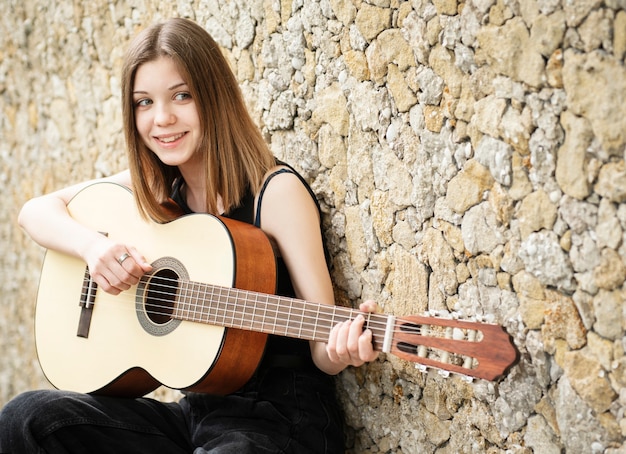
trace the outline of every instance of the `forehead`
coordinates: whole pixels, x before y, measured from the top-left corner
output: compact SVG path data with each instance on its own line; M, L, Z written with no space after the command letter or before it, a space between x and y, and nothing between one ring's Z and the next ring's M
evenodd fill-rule
M179 84L185 82L174 60L169 57L158 57L160 58L143 63L137 69L135 74L133 91L151 91L161 89L167 89L175 84Z

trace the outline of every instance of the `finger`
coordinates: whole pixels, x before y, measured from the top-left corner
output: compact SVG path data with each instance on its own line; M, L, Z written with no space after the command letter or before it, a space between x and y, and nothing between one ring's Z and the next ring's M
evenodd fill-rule
M331 331L326 345L326 349L329 359L333 362L339 362L339 357L336 350L336 346L338 335L340 328L340 323L339 325L334 326Z
M117 269L113 270L110 269L105 271L103 275L108 282L111 287L116 289L119 291L124 291L129 289L134 284L135 278L123 268L123 264L120 264L122 270Z
M359 340L363 332L363 328L365 321L363 315L359 314L350 325L347 340L347 350L349 354L351 362L360 359L359 350Z
M372 313L377 311L378 310L378 306L376 302L372 300L367 300L359 305L359 310L363 312L365 312Z
M151 264L147 262L146 258L141 254L139 252L135 247L129 247L128 250L136 264L140 267L142 271L142 276L146 272L153 270Z
M110 294L114 295L118 294L125 289L121 286L116 276L109 270L101 273L92 273L92 278L96 283L100 289Z
M350 319L337 325L338 330L337 333L337 339L335 349L339 360L345 363L348 363L350 358L348 350L348 339L351 323Z
M122 269L121 271L115 270L120 280L125 283L131 285L136 285L144 274L153 268L147 263L145 259L134 247L129 247L126 252L125 252L116 259Z
M359 340L359 358L365 362L369 362L374 360L378 358L378 352L374 350L373 343L373 335L371 329L366 329L360 337Z

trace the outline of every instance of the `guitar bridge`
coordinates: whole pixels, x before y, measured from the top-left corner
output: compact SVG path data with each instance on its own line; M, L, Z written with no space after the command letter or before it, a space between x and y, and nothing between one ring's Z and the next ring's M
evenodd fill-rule
M85 267L85 272L83 280L83 283L79 305L82 307L77 330L77 337L88 338L91 322L97 288L97 284L93 281L89 272L88 267Z

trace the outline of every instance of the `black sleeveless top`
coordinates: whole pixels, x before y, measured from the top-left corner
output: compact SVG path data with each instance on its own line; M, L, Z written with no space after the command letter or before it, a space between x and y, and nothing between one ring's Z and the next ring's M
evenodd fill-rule
M311 358L309 341L270 335L266 346L265 353L259 369L280 367L321 372L315 367ZM247 190L239 205L228 213L225 213L221 216L251 224L257 227L261 227L260 213L264 193L271 179L277 175L284 173L291 173L297 176L310 194L321 214L319 204L315 195L309 185L297 171L287 164L277 161L277 165L286 166L277 170L268 176L261 189L256 207L256 217L254 207L254 195L250 189ZM281 256L276 257L277 273L276 294L281 296L296 297L287 267ZM174 182L171 199L178 204L184 214L192 213L183 196L181 190L184 183L184 179L180 178Z

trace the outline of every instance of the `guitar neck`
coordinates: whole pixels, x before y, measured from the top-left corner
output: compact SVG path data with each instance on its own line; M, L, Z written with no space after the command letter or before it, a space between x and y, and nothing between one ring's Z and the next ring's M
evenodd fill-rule
M402 317L386 314L366 313L353 309L310 302L298 299L196 282L180 281L171 316L172 318L313 341L327 341L333 327L338 323L353 319L360 314L365 317L365 326L372 331L373 346L376 351L393 354L401 358L446 371L492 380L496 379L516 361L517 353L508 335L502 326L436 317L415 315Z
M338 323L355 318L361 312L348 308L309 302L299 299L189 281L180 283L178 294L172 317L178 319L209 324L313 341L327 341L333 327ZM366 326L373 331L374 346L381 352L389 315L362 313L366 320Z

